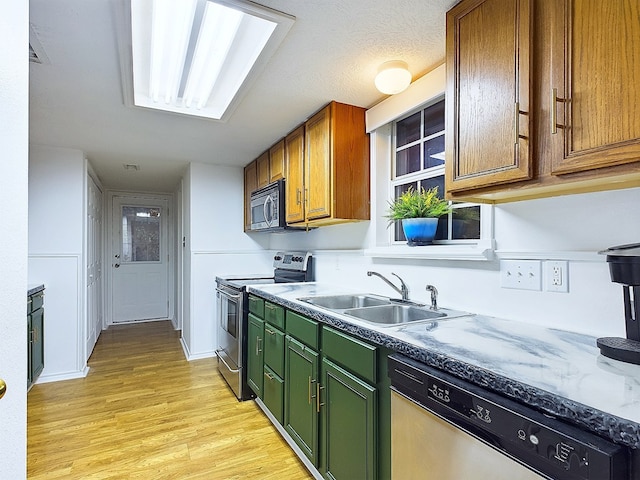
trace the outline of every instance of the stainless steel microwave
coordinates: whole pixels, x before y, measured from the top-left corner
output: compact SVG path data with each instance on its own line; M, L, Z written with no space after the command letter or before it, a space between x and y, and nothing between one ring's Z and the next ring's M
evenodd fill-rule
M282 230L286 228L285 211L285 180L281 179L251 193L250 201L251 211L251 231L271 231Z

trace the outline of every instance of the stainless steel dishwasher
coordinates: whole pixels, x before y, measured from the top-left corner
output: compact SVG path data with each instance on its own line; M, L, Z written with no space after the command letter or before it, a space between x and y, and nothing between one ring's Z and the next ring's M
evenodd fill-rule
M631 480L629 449L550 417L499 395L398 354L389 356L389 370L392 388L391 412L392 424L392 479L397 480L537 480L541 479L564 480Z

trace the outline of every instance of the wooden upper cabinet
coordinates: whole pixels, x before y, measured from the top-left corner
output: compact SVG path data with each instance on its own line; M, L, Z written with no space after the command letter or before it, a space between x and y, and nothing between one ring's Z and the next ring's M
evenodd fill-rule
M640 90L635 87L635 79L640 77L640 4L635 0L598 1L588 0L464 0L447 13L447 146L446 185L448 198L491 203L636 186L640 185L640 116L636 113L640 102ZM519 103L517 116L510 102Z
M305 164L306 168L305 175L305 191L306 215L307 220L327 217L331 215L331 196L332 192L331 163L332 159L331 150L331 113L329 105L308 120L305 126Z
M335 102L331 102L307 121L305 125L305 185L306 221L310 225L315 226L370 219L370 176L369 139L365 125L365 109L358 107Z
M285 140L283 138L269 149L269 164L270 166L269 184L285 177Z
M258 188L262 188L270 183L269 151L266 151L258 157L256 161L257 163L257 184Z
M551 132L552 173L557 174L582 171L640 161L640 90L637 85L640 74L640 3L636 0L595 1L579 0L566 0L562 2L551 2L549 8L556 9L550 17L556 19L550 26L554 40L551 75L549 124L546 129Z
M257 161L253 161L244 168L244 231L251 231L251 213L250 196L252 192L258 188L257 173Z
M532 178L532 164L529 131L530 107L530 78L531 9L530 0L464 0L448 12L446 17L447 67L447 145L446 189L449 193Z
M300 126L295 130L285 137L284 144L286 171L286 177L285 185L286 193L285 197L286 219L286 223L293 223L303 221L305 217L304 202L303 193L304 195L304 126Z

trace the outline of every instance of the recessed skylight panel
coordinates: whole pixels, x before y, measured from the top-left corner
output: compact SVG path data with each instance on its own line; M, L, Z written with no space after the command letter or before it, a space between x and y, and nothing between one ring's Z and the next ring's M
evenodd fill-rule
M244 94L255 76L278 46L293 23L293 18L258 5L231 0L220 1L204 0L131 0L134 105L215 119L225 119Z

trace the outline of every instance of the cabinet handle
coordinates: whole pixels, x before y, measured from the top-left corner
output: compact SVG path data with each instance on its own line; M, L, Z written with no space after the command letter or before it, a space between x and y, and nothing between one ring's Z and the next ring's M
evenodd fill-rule
M515 109L514 122L514 144L517 145L519 141L519 119L520 111L519 102L517 102L516 101L514 111Z
M320 400L321 392L324 388L318 382L316 385L316 409L317 413L320 413L320 407L325 405Z
M260 349L260 345L262 341L262 340L258 335L256 338L256 355L257 357L262 350Z
M298 187L296 190L296 204L299 205L301 204L301 191Z
M311 404L311 378L309 375L308 380L308 404Z
M33 334L33 338L34 337L33 341L34 343L38 342L38 337L39 337L38 333L38 329L36 328L32 330Z
M304 191L304 200L305 204L308 204L308 188L305 188Z
M551 92L550 103L550 132L553 136L553 134L557 134L557 88L552 88Z
M272 329L265 328L265 332L271 335L275 335L275 331L270 330Z
M270 373L266 372L264 374L265 378L266 376L269 380L273 380L274 378Z

